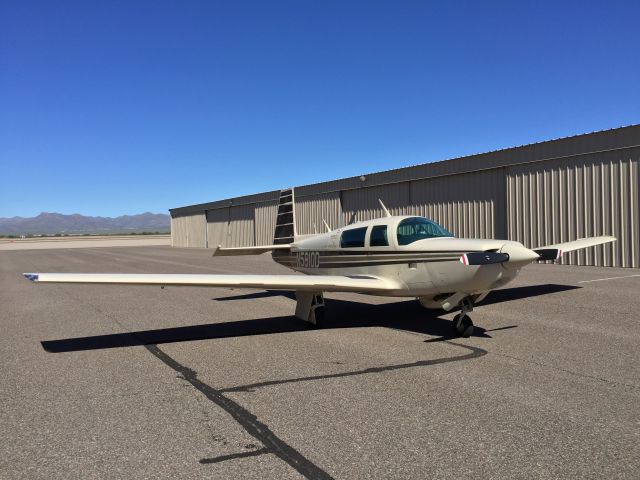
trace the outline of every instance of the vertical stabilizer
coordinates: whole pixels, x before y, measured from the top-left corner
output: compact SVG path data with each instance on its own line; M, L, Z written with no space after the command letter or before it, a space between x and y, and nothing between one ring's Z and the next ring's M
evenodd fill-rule
M293 243L297 235L295 225L295 215L294 192L294 188L282 190L280 194L274 237L274 245Z

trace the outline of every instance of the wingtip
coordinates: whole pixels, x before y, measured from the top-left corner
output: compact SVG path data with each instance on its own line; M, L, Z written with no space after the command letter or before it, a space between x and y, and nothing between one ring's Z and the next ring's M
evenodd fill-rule
M24 277L31 281L36 282L40 281L39 280L39 274L35 273L23 273Z

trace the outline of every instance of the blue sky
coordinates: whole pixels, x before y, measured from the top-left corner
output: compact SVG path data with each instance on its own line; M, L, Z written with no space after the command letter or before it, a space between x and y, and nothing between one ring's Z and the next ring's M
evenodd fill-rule
M168 208L437 160L640 122L640 1L565 2L289 1L232 2L124 1L33 2L0 0L0 216L31 216L43 211L113 216L147 211L162 212Z

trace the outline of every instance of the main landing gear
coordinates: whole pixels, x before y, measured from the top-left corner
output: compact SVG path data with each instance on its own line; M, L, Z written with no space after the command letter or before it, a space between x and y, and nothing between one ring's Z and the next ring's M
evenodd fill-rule
M473 311L473 302L469 296L460 301L461 313L456 315L453 320L453 327L456 334L464 338L468 338L473 334L474 328L473 322L468 315L469 312Z
M298 291L296 294L296 301L297 299L295 316L319 328L324 326L325 313L325 304L322 292L302 292Z

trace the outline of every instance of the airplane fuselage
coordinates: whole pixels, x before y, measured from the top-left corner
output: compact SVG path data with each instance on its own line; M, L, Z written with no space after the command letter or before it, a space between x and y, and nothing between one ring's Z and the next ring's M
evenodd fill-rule
M521 267L535 260L538 256L518 242L488 239L463 239L450 236L436 236L422 239L420 234L409 237L397 234L399 230L406 229L406 223L419 217L402 216L381 218L354 224L329 232L300 239L292 244L290 251L273 253L274 260L283 265L309 275L324 275L369 276L392 278L398 281L400 288L384 293L389 296L424 297L426 301L433 296L454 292L477 294L505 285L517 276ZM495 264L475 266L462 264L460 256L472 252L489 252L487 251L509 253L512 261ZM345 235L351 240L354 236L360 236L354 241L345 241ZM383 228L386 234L383 238L379 233Z

